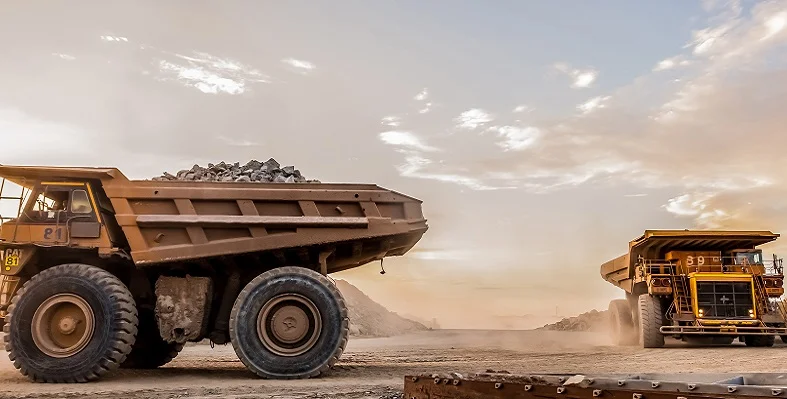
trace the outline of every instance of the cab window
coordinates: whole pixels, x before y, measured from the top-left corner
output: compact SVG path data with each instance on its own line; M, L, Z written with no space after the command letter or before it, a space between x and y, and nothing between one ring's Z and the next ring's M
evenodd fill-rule
M88 214L92 213L92 209L90 200L87 191L80 189L76 189L72 192L70 208L72 214L77 214L81 215Z

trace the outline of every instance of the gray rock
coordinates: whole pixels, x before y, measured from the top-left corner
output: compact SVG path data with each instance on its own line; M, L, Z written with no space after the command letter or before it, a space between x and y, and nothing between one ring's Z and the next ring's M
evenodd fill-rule
M178 171L176 176L166 172L160 176L151 179L157 181L165 181L178 180L189 181L256 182L267 183L271 182L282 183L312 182L319 183L319 181L306 179L299 170L292 166L282 167L275 159L271 158L264 162L252 160L241 166L240 162L229 163L222 161L217 164L208 163L206 167L195 165L190 168Z

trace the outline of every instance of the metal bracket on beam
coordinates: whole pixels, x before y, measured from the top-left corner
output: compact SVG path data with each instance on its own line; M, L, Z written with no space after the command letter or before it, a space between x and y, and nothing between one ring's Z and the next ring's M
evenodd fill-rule
M332 255L335 251L335 249L329 249L331 250L327 250L320 252L318 260L319 260L320 268L320 273L325 276L327 276L327 258Z

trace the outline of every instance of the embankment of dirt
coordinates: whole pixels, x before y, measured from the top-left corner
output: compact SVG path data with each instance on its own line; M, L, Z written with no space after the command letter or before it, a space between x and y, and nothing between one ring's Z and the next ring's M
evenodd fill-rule
M394 312L390 311L370 298L356 287L344 280L336 280L336 284L345 299L348 309L350 321L350 335L361 337L384 337L401 335L413 332L429 330L426 326L418 322L403 317Z
M608 310L599 311L594 309L588 312L572 317L565 318L555 323L549 324L536 329L537 330L566 331L590 331L595 332L605 330L608 322Z

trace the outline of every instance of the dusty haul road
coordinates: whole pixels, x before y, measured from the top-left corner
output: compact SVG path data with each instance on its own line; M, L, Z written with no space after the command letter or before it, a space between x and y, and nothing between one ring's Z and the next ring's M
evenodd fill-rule
M0 398L74 398L84 396L94 398L278 398L398 398L403 384L403 376L408 373L456 371L462 373L480 372L490 369L516 372L569 372L573 373L628 372L779 372L787 370L787 348L778 338L774 348L746 348L738 344L728 347L689 347L676 342L669 348L650 350L610 346L605 336L600 334L535 331L471 331L441 330L391 338L369 339L351 339L340 364L328 377L303 381L268 381L259 379L246 371L229 345L212 348L206 345L189 346L172 362L161 369L150 371L119 371L98 382L70 385L30 383L16 371L4 352L0 353Z

